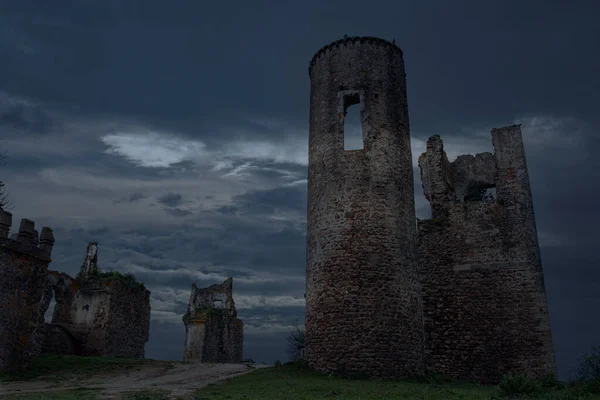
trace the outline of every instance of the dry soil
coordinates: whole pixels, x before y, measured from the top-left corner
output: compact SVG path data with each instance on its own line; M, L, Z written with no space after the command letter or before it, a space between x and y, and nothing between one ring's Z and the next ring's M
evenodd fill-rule
M123 399L127 393L145 390L163 390L170 393L171 398L192 399L195 391L203 386L236 376L248 373L258 368L270 367L266 365L228 364L189 363L174 363L165 361L139 366L130 370L96 374L85 376L74 374L61 377L41 377L34 380L10 382L3 382L0 386L0 398L8 398L14 394L58 392L84 388L98 391L100 399Z

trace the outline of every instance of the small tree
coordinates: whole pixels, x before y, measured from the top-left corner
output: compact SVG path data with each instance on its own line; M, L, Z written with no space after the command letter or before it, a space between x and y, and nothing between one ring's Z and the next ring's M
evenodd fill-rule
M583 380L596 380L600 379L600 345L592 346L591 352L587 354L584 354L580 360L580 364L578 372L579 378Z
M302 352L304 348L305 338L305 329L296 322L295 321L293 330L288 334L287 339L287 349L286 351L292 361L295 361L301 358Z
M12 203L9 201L4 182L0 179L0 210L10 211L13 207ZM6 162L6 152L0 152L0 165L4 165Z

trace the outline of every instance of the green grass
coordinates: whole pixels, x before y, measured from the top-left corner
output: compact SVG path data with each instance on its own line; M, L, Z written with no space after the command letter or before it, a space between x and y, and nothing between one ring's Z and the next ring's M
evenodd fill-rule
M43 354L34 359L27 370L15 372L0 372L0 381L31 380L43 376L51 376L55 378L70 374L77 374L92 375L96 373L134 369L153 362L153 360L139 359L131 359L118 357L100 356L96 357L64 356L49 354Z
M389 400L399 399L408 400L476 400L480 399L491 400L535 399L542 400L572 400L581 399L600 400L600 391L593 394L594 388L588 384L563 385L550 379L535 381L509 376L498 387L453 381L444 377L436 376L415 380L383 381L332 377L312 371L302 364L289 363L279 367L259 369L249 374L233 378L217 384L207 386L196 393L195 400L277 400L281 399L292 400Z
M169 400L169 392L165 391L155 390L145 390L141 391L128 393L123 397L126 400Z
M463 383L445 383L441 385L421 383L414 381L386 381L366 380L331 377L312 371L301 364L289 363L279 367L259 369L249 374L230 379L222 383L209 386L198 391L196 395L196 400L238 399L277 400L281 399L294 400L346 399L350 400L385 399L422 400L445 399L451 400L458 399L491 399L494 387Z
M3 400L98 400L98 395L96 391L87 390L84 388L74 390L57 392L31 393L8 395L2 397Z

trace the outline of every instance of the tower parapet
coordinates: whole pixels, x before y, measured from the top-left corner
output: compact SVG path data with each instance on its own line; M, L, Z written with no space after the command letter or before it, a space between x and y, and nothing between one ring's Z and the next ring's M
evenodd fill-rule
M44 296L48 266L51 261L51 253L54 240L51 229L47 227L42 228L41 244L38 237L34 222L28 219L22 219L20 225L18 233L10 236L10 230L12 223L12 214L0 208L0 369L15 370L26 368L33 357L40 353L43 341L44 317Z

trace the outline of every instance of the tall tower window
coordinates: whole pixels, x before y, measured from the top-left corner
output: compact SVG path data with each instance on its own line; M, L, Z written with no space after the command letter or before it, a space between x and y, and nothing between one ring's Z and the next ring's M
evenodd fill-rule
M359 92L354 92L350 93L344 93L342 97L343 99L343 118L344 146L344 150L358 150L364 148L364 137L362 123L362 110L361 97Z

